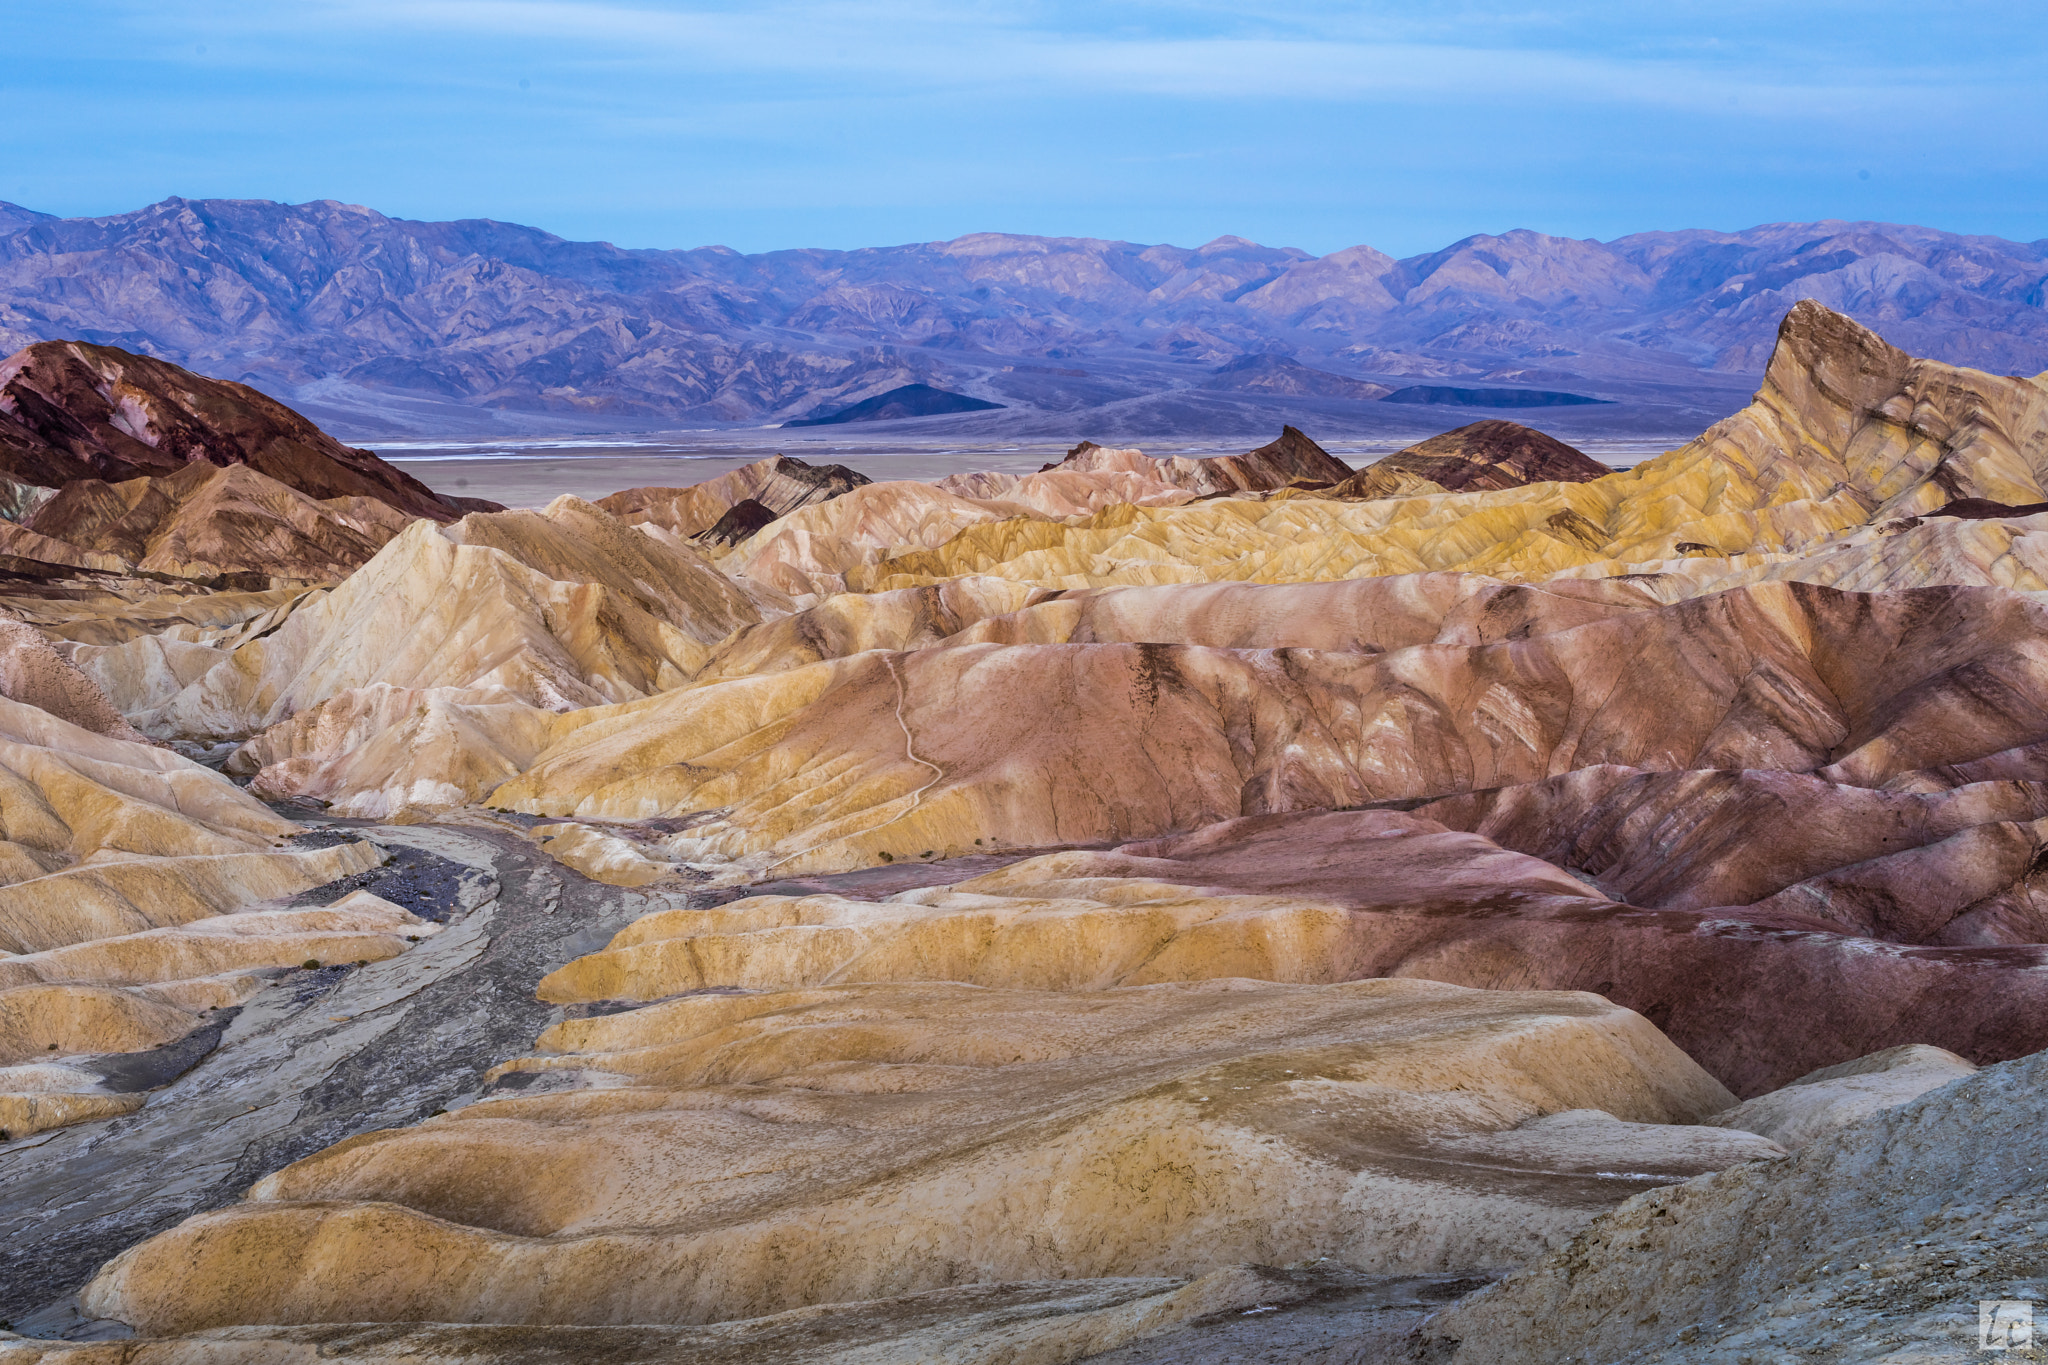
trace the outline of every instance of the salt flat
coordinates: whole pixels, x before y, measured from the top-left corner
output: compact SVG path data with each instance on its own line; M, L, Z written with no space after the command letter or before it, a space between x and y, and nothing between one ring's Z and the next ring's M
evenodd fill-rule
M351 437L441 494L485 498L514 507L539 507L564 493L592 501L625 487L690 485L713 479L773 454L784 453L815 463L841 463L877 481L940 479L952 474L983 470L1024 476L1063 458L1073 441L963 443L918 433L916 422L882 424L890 434L817 434L811 431L772 429L575 438L379 440ZM1683 444L1691 432L1577 441L1578 448L1619 468ZM1165 436L1121 441L1161 456L1206 457L1242 450L1242 440L1226 437L1202 440ZM1329 439L1321 443L1335 456L1357 468L1412 443L1406 436L1358 440Z

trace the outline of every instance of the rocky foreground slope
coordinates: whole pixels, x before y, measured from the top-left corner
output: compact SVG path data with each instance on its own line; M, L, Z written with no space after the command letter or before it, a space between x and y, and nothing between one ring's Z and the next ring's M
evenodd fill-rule
M1200 463L1087 444L1042 473L886 484L779 459L705 485L407 523L338 583L12 598L0 905L0 1093L35 1145L0 1147L5 1308L39 1335L7 1351L76 1365L224 1359L954 1361L1763 1359L1852 1321L1820 1359L1945 1361L1974 1348L1976 1297L2030 1298L2042 1287L2040 1058L2048 1049L2048 701L2047 384L1916 361L1817 304L1789 314L1757 401L1677 451L1614 473L1531 431L1462 429L1354 478L1297 430L1248 455ZM203 1124L243 1092L307 1118ZM154 1182L133 1168L155 1146L194 1166Z

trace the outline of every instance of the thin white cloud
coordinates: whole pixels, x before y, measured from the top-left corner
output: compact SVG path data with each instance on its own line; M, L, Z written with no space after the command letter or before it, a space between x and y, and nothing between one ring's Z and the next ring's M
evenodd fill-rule
M291 45L316 33L326 41L373 48L406 35L432 35L524 49L530 60L683 76L792 82L785 96L807 99L815 82L927 92L983 91L991 96L1125 94L1200 101L1453 102L1468 106L1523 103L1610 104L1724 117L1787 116L1834 122L1912 113L1949 114L2012 97L1996 78L1957 83L1952 73L1925 68L1827 70L1807 53L1792 64L1760 53L1737 61L1718 38L1659 36L1631 51L1573 51L1521 42L1543 26L1544 15L1492 13L1489 23L1468 23L1463 41L1417 41L1418 23L1389 26L1406 41L1361 35L1359 9L1295 5L1259 22L1243 6L1211 5L1193 12L1225 26L1283 29L1281 36L1221 34L1162 36L1148 26L1073 25L1045 6L829 0L745 6L631 5L604 0L328 0L303 6L227 5L237 32L258 43Z

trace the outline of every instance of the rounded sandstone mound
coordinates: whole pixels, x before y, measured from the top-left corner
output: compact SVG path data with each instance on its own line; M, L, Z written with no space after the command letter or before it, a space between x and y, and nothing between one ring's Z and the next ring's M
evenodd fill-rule
M192 1013L120 989L90 986L35 984L0 990L0 1067L57 1054L132 1052L155 1047L182 1037L196 1025Z
M160 1334L240 1323L423 1321L693 1324L976 1282L1198 1273L1238 1263L1283 1264L1324 1256L1388 1272L1521 1262L1630 1191L1783 1150L1760 1136L1686 1124L1728 1106L1731 1096L1640 1017L1590 995L1483 992L1408 980L1307 987L1225 980L1064 994L933 983L691 997L556 1026L537 1055L501 1068L492 1098L418 1127L353 1138L260 1181L246 1204L198 1217L116 1258L86 1292L88 1309Z

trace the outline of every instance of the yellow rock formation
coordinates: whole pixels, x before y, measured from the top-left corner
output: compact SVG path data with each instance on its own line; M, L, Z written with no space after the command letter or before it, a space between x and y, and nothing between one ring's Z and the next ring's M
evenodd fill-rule
M0 1068L11 1068L22 1062L42 1059L45 1053L118 1052L138 1051L176 1040L194 1027L192 1013L120 989L33 984L0 990Z
M394 906L363 896L329 910L247 911L378 865L385 855L361 840L314 850L276 847L301 830L217 774L166 749L125 737L107 698L42 644L6 637L9 690L43 700L52 710L0 697L0 1130L16 1138L49 1127L134 1111L146 1096L109 1091L98 1075L66 1063L77 1056L147 1050L171 1043L200 1027L205 1011L244 1002L280 971L310 960L351 962L394 956L435 929ZM54 709L102 726L103 734L59 717Z
M0 830L5 834L0 875L14 884L77 864L124 857L249 854L298 829L202 766L162 748L87 730L32 705L0 697ZM113 876L124 863L115 862L94 870ZM62 907L50 906L47 913L65 913Z
M810 505L775 521L722 557L717 566L728 575L762 583L791 596L826 595L852 587L848 577L892 556L948 544L962 528L1002 521L1006 514L991 505L962 498L929 484L900 481L863 486L827 502Z
M1434 796L1525 782L1602 763L1654 769L1841 766L1867 782L2035 740L2043 695L2032 660L2042 607L2001 589L1947 589L1940 653L1916 609L1793 584L1763 584L1652 609L1626 584L1590 597L1477 593L1471 614L1401 611L1401 592L1358 592L1359 601L1384 605L1393 630L1482 640L1508 626L1495 643L1423 644L1383 651L1146 644L960 644L901 653L874 651L564 715L527 769L489 794L491 805L532 814L605 822L698 817L678 834L651 836L670 860L784 875L986 850L1144 837L1242 815ZM1167 622L1280 644L1289 626L1220 595L1178 614L1162 592ZM1304 631L1330 637L1376 629L1320 610L1342 596L1327 587L1247 590L1290 600ZM1987 705L1972 674L2005 679L2005 702ZM1116 627L1145 637L1143 612ZM1057 618L1063 602L1027 609Z
M1289 496L1253 501L1224 499L1171 508L1108 507L1081 521L967 522L950 541L841 569L848 587L871 591L917 586L967 574L992 575L1057 588L1215 580L1295 582L1450 569L1530 582L1566 571L1620 573L1694 554L1717 556L1793 551L1850 528L1931 512L1957 496L2024 505L2047 500L2048 385L1915 360L1818 304L1802 303L1791 312L1756 402L1684 447L1625 471L1583 483L1547 483L1481 493L1402 497L1355 503Z
M1691 1174L1780 1149L1730 1129L1668 1127L1723 1107L1725 1092L1637 1016L1588 995L1498 994L1401 980L1307 987L1225 980L1098 992L1044 993L940 984L696 997L555 1027L512 1073L584 1082L571 1090L523 1089L420 1126L346 1141L258 1183L245 1204L196 1218L115 1259L85 1293L87 1310L166 1333L240 1322L427 1321L693 1323L988 1281L1196 1272L1243 1262L1281 1264L1324 1256L1391 1271L1520 1260L1563 1237L1644 1173Z
M753 603L691 550L658 542L578 500L564 497L542 512L475 513L451 526L416 521L360 571L319 599L301 603L277 629L195 660L152 638L73 652L78 665L123 699L145 732L189 738L241 738L355 689L380 684L409 689L450 688L496 690L506 698L553 711L641 697L682 683L732 629L760 620Z
M1377 930L1354 917L1355 906L1301 894L1237 895L1166 880L1182 869L1117 852L1068 852L1035 857L967 882L896 894L877 902L830 895L752 897L710 910L676 909L645 915L599 951L571 962L540 982L540 997L560 1004L593 999L653 1000L684 992L916 980L957 981L1002 988L1080 990L1233 977L1328 984L1360 976ZM1382 911L1422 913L1482 896L1533 903L1546 899L1603 900L1588 886L1545 863L1397 812L1349 815L1345 836L1356 842L1360 898Z
M131 1112L145 1104L146 1093L108 1085L100 1073L74 1064L80 1056L143 1051L171 1044L204 1026L207 1012L244 1003L287 969L313 964L359 963L395 957L441 928L366 892L355 892L322 909L250 910L179 918L196 890L234 906L265 890L290 893L376 865L382 855L364 842L319 851L207 859L152 859L118 866L149 869L151 897L122 898L122 908L138 918L168 919L173 926L107 936L0 958L0 1130L15 1138L50 1127ZM8 889L69 898L80 888L48 886L50 878ZM221 878L224 863L240 877Z

